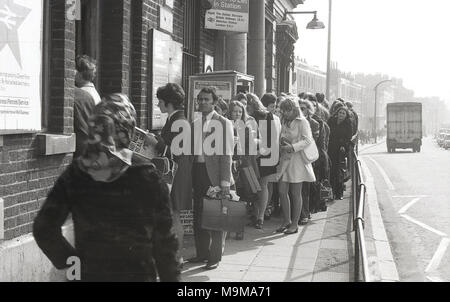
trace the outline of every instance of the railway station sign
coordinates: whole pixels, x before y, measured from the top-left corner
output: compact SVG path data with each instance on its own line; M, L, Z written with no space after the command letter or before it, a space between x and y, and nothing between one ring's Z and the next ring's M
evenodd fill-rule
M244 33L248 32L249 16L249 0L210 0L212 5L212 9L208 10L205 16L205 28L210 29L227 31L240 32Z

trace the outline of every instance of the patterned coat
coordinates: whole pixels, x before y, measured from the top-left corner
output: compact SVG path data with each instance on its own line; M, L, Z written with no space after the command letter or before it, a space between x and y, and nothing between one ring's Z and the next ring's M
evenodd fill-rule
M180 271L175 257L178 247L176 236L172 232L172 215L168 189L152 166L132 166L119 178L112 182L97 182L79 168L78 161L74 161L57 181L34 222L34 236L38 245L57 269L67 268L66 260L74 255L81 259L81 277L83 282L96 281L155 281L158 275L162 281L179 281ZM73 221L75 234L75 244L74 248L62 235L61 227L71 213Z

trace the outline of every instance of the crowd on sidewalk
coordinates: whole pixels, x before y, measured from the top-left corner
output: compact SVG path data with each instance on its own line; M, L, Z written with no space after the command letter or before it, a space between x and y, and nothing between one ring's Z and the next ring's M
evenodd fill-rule
M358 117L349 102L339 99L330 104L321 93L281 94L268 93L260 97L252 93L242 92L227 100L220 98L213 87L204 87L196 97L197 118L190 122L185 115L186 98L182 86L170 82L157 90L160 110L168 115L167 122L158 135L148 134L146 143L155 146L158 161L150 161L134 154L130 149L136 126L136 112L128 97L121 93L106 95L101 100L93 84L96 71L95 61L86 56L77 58L77 78L74 109L74 130L77 136L77 149L72 163L57 181L34 221L34 235L37 243L57 269L68 268L67 259L78 256L82 264L81 281L157 281L180 281L183 258L181 254L184 233L180 220L180 211L193 208L196 257L186 260L190 262L206 263L205 269L214 269L218 267L225 248L226 232L206 230L202 224L204 197L212 190L217 190L217 198L229 198L233 193L248 204L249 226L259 229L264 228L264 221L273 215L281 214L283 222L274 232L290 235L298 232L298 226L307 224L315 212L326 211L326 193L332 193L328 199L342 200L349 171L347 156L358 136ZM75 247L61 235L61 227L71 213L75 232ZM210 138L217 127L221 130L222 143ZM212 143L213 154L203 148L207 142ZM192 130L188 136L180 125L189 125ZM241 231L236 238L241 240L246 235Z

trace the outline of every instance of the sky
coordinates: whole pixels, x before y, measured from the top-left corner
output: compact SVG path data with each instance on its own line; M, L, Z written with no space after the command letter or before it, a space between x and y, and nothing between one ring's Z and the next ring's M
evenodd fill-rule
M338 62L339 69L348 72L381 73L404 79L404 86L415 91L415 96L421 97L428 96L438 96L450 103L450 16L450 0L332 0L332 30L331 59ZM317 30L307 30L306 25L312 19L312 15L295 15L300 38L296 45L296 55L307 60L309 64L318 66L321 70L326 71L328 25L328 0L305 0L305 4L297 6L296 10L301 11L318 10L317 18L326 24L327 29Z

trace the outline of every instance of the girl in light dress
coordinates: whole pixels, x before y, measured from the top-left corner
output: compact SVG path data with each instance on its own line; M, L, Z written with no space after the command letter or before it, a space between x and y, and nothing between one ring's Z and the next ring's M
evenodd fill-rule
M292 234L298 233L298 223L300 218L302 207L302 186L303 182L315 182L316 180L311 163L305 163L302 157L301 152L313 142L312 132L308 121L301 112L299 105L298 98L294 97L288 97L280 103L280 109L282 117L282 126L280 144L280 163L278 167L279 179L279 191L284 223L275 231L279 233Z

